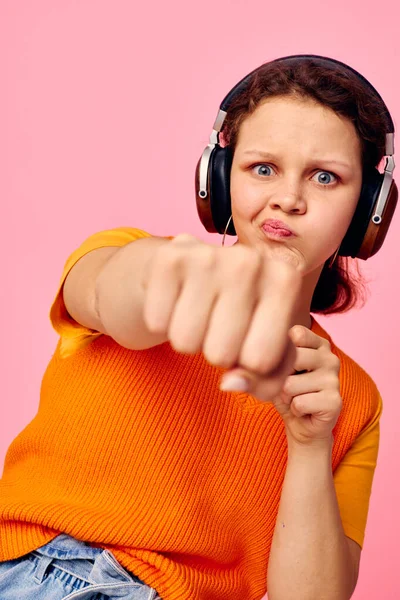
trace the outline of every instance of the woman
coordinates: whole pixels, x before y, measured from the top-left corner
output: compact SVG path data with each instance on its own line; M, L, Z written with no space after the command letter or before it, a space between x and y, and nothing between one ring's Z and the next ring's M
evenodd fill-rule
M309 313L344 312L356 303L357 290L344 255L368 257L380 249L398 199L389 158L385 177L375 169L384 155L392 155L393 125L382 100L366 81L344 65L319 57L286 58L261 66L227 100L228 110L219 113L211 141L216 144L221 126L226 147L209 145L197 167L196 185L199 213L207 229L237 234L238 242L228 249L212 246L187 235L163 239L135 229L123 228L92 235L67 261L50 318L61 339L44 376L39 413L10 446L0 487L0 595L2 599L161 598L165 600L261 599L268 589L269 600L350 599L356 584L378 445L381 398L373 380L337 346Z

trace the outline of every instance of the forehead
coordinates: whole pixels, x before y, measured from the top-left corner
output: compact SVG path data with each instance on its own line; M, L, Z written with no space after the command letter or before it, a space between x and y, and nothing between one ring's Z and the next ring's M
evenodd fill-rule
M245 118L240 127L237 143L236 151L241 152L256 144L262 149L273 151L281 150L306 152L315 155L321 153L333 152L349 159L358 159L360 155L361 144L355 128L351 121L309 98L299 98L284 96L264 100L251 115Z

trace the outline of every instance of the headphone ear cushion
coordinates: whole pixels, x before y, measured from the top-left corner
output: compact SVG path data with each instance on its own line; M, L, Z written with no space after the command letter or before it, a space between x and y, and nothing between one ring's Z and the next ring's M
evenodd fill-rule
M230 179L233 156L232 150L229 146L223 147L216 145L210 158L209 169L209 183L210 203L211 213L216 230L221 234L223 234L231 215ZM226 233L230 235L235 235L235 230L232 219Z
M364 174L359 200L352 220L340 247L338 255L345 256L357 257L364 240L382 184L384 176L375 168Z

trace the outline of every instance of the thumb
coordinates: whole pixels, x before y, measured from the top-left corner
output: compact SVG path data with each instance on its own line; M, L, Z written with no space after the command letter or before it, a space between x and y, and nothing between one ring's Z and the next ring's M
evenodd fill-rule
M245 392L250 394L262 401L269 402L273 401L281 392L287 377L292 373L296 355L296 349L292 341L288 338L286 348L283 356L277 368L273 371L265 375L253 372L240 367L240 366L230 370L223 376L220 386L221 391Z

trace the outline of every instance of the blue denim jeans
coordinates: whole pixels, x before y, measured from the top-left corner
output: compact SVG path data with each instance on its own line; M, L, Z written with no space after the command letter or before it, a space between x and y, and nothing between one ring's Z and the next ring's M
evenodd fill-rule
M0 600L114 600L118 599L131 600L154 600L159 599L158 593L132 574L125 570L109 551L93 547L66 534L61 534L47 544L19 558L0 563Z

